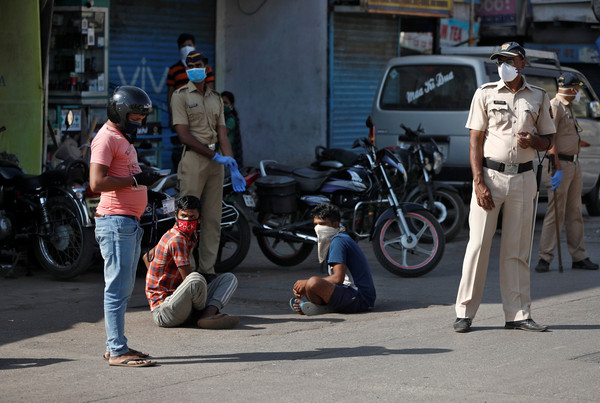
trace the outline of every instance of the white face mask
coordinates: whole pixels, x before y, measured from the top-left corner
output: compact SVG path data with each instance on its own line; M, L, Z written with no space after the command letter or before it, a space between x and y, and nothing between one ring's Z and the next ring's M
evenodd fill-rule
M581 98L581 90L578 90L573 101L574 102L579 102Z
M317 235L318 239L318 252L319 262L322 263L326 258L328 253L329 247L334 236L341 232L342 228L334 228L329 226L321 225L315 225L315 231Z
M179 50L182 63L187 67L186 63L185 61L188 54L190 52L193 50L195 50L195 47L191 46L184 46Z
M498 68L498 73L501 79L505 82L510 82L517 78L518 74L518 72L516 68L506 63L502 63Z

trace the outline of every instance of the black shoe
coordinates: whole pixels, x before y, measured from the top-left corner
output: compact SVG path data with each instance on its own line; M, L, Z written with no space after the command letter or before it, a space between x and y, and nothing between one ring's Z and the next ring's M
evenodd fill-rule
M582 260L577 262L573 262L572 265L572 269L596 270L598 270L599 266L598 264L591 262L589 258L586 258Z
M528 331L542 332L547 330L549 326L541 325L537 324L533 319L528 319L524 320L510 322L505 322L505 329L516 329Z
M548 272L550 263L542 259L540 259L536 267L535 266L535 271L539 273Z
M455 332L464 333L470 331L470 328L472 323L472 319L468 318L457 318L453 326Z

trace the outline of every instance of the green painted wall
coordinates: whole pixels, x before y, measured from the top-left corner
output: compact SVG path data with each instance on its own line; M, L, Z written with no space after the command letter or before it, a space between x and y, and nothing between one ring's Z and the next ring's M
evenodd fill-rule
M19 158L21 167L31 174L41 174L42 160L43 85L42 81L39 0L21 0L17 1L0 1L0 62L0 127L5 126L7 130L0 134L0 150L16 154Z

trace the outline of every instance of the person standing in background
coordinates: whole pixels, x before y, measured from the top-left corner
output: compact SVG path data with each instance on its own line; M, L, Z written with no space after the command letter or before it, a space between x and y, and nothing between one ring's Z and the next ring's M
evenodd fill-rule
M225 117L225 123L226 125L228 138L232 148L233 155L239 167L243 167L243 151L239 119L237 111L235 108L235 99L234 94L228 91L222 91L221 96L223 101Z
M180 56L180 60L169 68L167 79L167 102L169 113L169 126L172 127L173 125L171 105L171 99L174 91L188 83L189 79L186 71L187 67L185 61L187 56L190 51L195 50L195 40L194 36L188 33L183 33L178 36L177 42ZM171 142L174 147L171 157L174 170L176 173L181 156L181 143L177 136L171 137ZM206 65L206 77L205 81L207 86L214 90L215 86L215 78L213 70L210 65ZM176 130L172 129L173 133Z
M547 164L543 172L543 182L551 189L548 193L548 205L543 225L539 249L539 261L534 271L541 273L548 271L554 256L554 250L557 244L556 219L560 230L565 224L568 250L572 258L572 269L598 270L599 265L590 261L585 249L584 240L584 229L581 206L582 178L578 157L580 147L579 126L572 110L572 102L578 102L583 84L575 73L565 72L558 79L558 92L551 102L554 122L557 130L553 147L549 150L547 158L551 163ZM556 169L550 174L553 165ZM558 217L554 214L558 211Z

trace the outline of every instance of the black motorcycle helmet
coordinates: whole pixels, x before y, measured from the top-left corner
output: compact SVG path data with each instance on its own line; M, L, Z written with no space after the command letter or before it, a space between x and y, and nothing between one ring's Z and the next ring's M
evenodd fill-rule
M108 103L107 112L108 118L122 130L124 129L127 122L127 115L131 113L142 114L146 116L152 112L152 103L150 98L144 90L135 86L126 86L120 86L115 89Z

